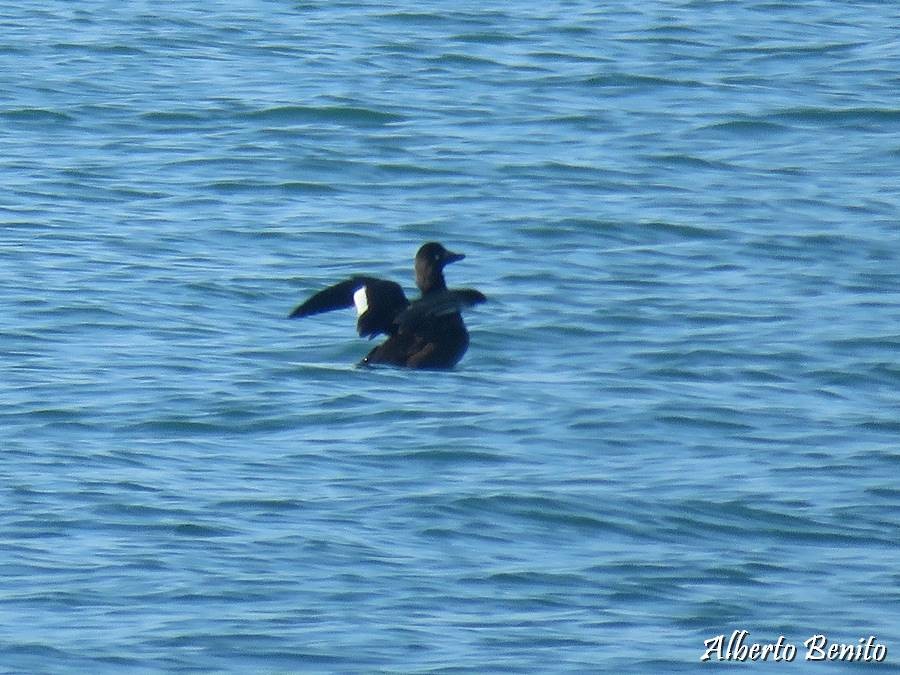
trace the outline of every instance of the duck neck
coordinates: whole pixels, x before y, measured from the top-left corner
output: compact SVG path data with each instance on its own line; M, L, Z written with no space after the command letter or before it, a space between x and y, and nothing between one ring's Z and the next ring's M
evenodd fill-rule
M423 297L424 296L448 290L442 272L438 271L438 272L416 281Z

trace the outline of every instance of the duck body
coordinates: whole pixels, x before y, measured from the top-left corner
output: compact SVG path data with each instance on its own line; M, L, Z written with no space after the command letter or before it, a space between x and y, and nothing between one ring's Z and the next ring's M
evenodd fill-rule
M394 282L366 276L355 276L316 293L290 313L290 318L300 318L336 309L355 306L358 314L357 329L360 336L372 338L380 334L388 335L387 340L370 351L359 365L389 365L420 369L448 369L454 367L468 350L469 338L461 313L464 309L486 301L484 294L472 289L449 290L442 271L446 265L464 258L462 254L452 253L438 243L430 242L421 247L415 257L416 284L422 296L411 303L406 297L401 286Z

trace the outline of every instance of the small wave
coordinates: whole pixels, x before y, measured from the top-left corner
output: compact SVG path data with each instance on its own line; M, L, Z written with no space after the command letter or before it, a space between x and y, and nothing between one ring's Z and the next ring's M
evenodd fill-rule
M32 642L4 646L3 653L12 656L30 656L39 657L43 659L54 659L59 663L69 662L71 655L66 652L49 645ZM53 601L60 601L59 597L52 597Z
M816 125L823 125L838 124L842 125L855 124L895 124L900 123L900 109L890 108L854 108L842 109L820 108L797 108L786 110L769 115L768 118L775 120Z
M500 64L493 60L465 54L449 53L430 59L430 62L435 63L442 64L459 65L467 67L494 66L499 66Z
M519 41L519 37L505 33L491 32L474 32L470 33L464 33L451 38L456 41L479 44L502 44Z
M761 58L782 57L795 58L807 56L815 56L851 50L864 46L862 43L828 43L813 45L799 45L795 44L785 45L770 45L732 48L724 50L723 54L734 55L744 55Z
M273 184L250 180L221 180L209 183L204 186L207 189L224 194L234 194L248 192L255 192L271 190L275 187Z
M754 427L746 424L713 417L696 415L665 415L657 418L660 422L679 427L687 427L738 432L736 431L748 432L753 431Z
M269 123L290 124L329 123L353 126L381 126L406 121L402 115L362 107L350 106L279 106L240 114L239 118Z
M861 352L865 353L883 351L889 354L896 354L900 347L900 335L885 335L883 336L866 336L849 338L845 338L828 341L828 346L841 351L854 353Z
M157 520L161 517L184 516L190 514L190 511L183 509L175 509L139 504L114 503L101 505L94 508L93 512L101 516L127 517L131 520L145 519L152 520Z
M869 420L856 425L861 430L880 432L888 432L894 434L900 433L900 422L892 420L880 419L882 420Z
M388 174L404 177L419 178L426 176L449 177L458 177L462 174L455 170L425 164L393 163L383 163L376 165L378 169Z
M465 512L481 513L488 512L521 519L536 526L558 528L564 527L577 530L600 531L620 531L624 525L584 509L582 505L568 502L560 499L536 495L494 494L495 495L463 497L454 502L454 506Z
M332 194L340 191L333 185L325 183L305 181L290 181L278 185L278 188L287 193L292 194Z
M231 528L209 526L192 523L183 523L171 527L173 533L179 536L194 538L218 538L231 536L239 532Z
M648 155L647 159L651 161L665 166L684 167L693 169L726 170L732 170L734 166L724 162L707 160L690 155L682 154L669 154L665 155Z
M382 14L379 18L408 24L441 24L448 21L448 17L441 13L415 12L400 11Z
M747 137L752 136L760 136L787 131L788 127L784 125L762 119L741 119L725 121L699 127L697 130L701 132L707 131L734 134Z
M95 54L105 56L138 56L148 54L145 50L136 47L120 44L94 44L72 43L59 43L53 46L56 49L82 52L86 54Z
M506 462L507 458L500 454L483 451L452 449L454 450L433 449L399 453L397 456L405 460L410 460L441 464L450 463L501 463Z
M168 419L151 420L130 425L127 429L130 431L169 435L179 435L212 434L220 432L223 427L218 423L204 422L187 419L172 418Z
M672 512L664 520L675 526L674 534L680 532L683 537L686 533L729 536L739 530L746 539L755 538L796 541L815 541L823 543L850 545L858 543L862 537L871 540L871 533L849 532L838 524L833 524L791 513L785 513L779 508L759 506L751 506L740 500L717 503L693 500L688 500L671 506Z
M169 125L174 124L189 124L193 125L208 119L206 115L194 112L155 111L141 114L142 119L150 123L156 123Z
M303 508L304 505L302 501L295 499L275 499L247 498L222 501L215 506L219 509L226 509L241 512L253 511L270 513L277 511L294 511Z
M679 80L667 78L620 73L593 76L586 79L584 83L591 86L612 87L703 87L701 83L690 80Z
M727 237L726 233L720 229L714 229L680 223L671 223L659 221L641 223L641 229L645 231L661 234L672 235L678 238L687 240L708 239L722 239Z
M57 111L40 108L19 108L0 112L0 119L4 119L14 121L48 123L63 123L73 121L73 117L65 113Z

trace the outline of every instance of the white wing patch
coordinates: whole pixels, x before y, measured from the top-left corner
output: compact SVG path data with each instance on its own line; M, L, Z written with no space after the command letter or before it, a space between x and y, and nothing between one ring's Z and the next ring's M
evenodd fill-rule
M367 293L366 286L362 286L353 294L353 298L357 311L358 317L363 315L368 310Z

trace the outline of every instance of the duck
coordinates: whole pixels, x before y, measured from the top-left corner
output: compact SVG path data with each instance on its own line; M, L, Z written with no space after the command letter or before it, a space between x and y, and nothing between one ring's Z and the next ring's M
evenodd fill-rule
M468 350L470 338L462 317L462 311L487 301L486 296L475 289L448 289L444 274L445 266L466 259L464 254L452 252L438 242L427 242L418 249L414 259L415 282L421 297L409 301L399 283L370 276L357 275L319 291L295 308L288 316L293 319L307 317L338 309L355 307L357 314L357 331L360 337L372 338L383 334L388 338L373 349L359 362L358 366L386 365L414 369L444 370L456 366Z

